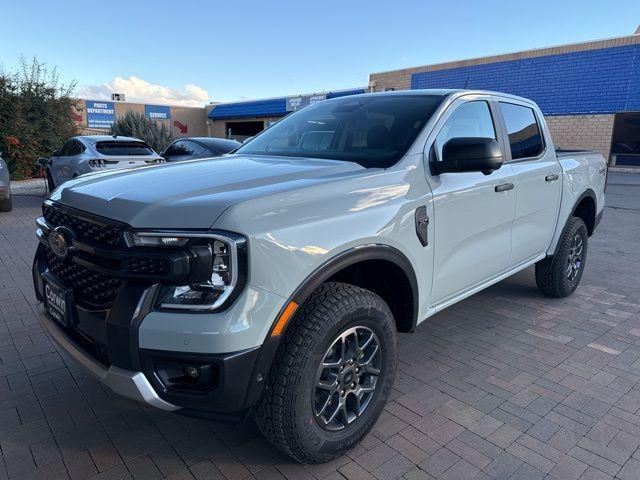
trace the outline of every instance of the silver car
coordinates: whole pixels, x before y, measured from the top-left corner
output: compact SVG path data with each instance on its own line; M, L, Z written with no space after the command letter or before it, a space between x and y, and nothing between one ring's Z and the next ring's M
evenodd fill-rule
M8 166L5 162L0 155L0 212L6 212L11 211L12 207L12 201L10 185L10 180Z
M38 160L39 164L45 166L48 186L52 190L66 181L86 173L102 171L108 169L116 169L129 168L164 162L161 156L143 141L136 138L119 136L108 136L76 136L67 141L61 149L55 152L51 158L47 159L42 158Z

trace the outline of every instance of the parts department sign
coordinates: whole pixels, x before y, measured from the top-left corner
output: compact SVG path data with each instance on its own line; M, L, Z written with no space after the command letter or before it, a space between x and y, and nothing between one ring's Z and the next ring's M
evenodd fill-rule
M115 110L113 102L93 101L86 101L86 107L87 127L95 129L107 130L112 126L115 121Z
M149 118L155 120L171 120L170 108L169 106L149 105L145 105L145 115Z

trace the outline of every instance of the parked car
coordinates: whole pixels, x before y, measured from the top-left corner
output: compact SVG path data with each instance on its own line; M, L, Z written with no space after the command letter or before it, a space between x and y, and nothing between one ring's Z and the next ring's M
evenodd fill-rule
M10 182L10 178L9 173L8 166L0 154L0 212L7 212L12 210L12 200Z
M117 172L103 179L78 179L55 191L44 205L37 233L40 241L33 266L36 295L44 304L43 325L56 342L114 392L162 409L230 420L243 419L252 410L263 434L287 454L304 463L326 462L353 447L373 427L392 391L397 363L396 331L409 332L433 314L527 267L535 266L535 280L544 296L565 297L576 289L584 272L588 243L603 214L606 163L598 152L557 152L540 109L532 101L507 94L459 90L418 90L341 97L316 103L291 114L232 154L216 160L170 164L157 168Z
M76 136L67 141L61 149L54 152L51 158L38 158L38 163L46 168L46 175L48 186L51 191L64 182L83 174L111 169L131 168L165 162L147 143L136 138L119 136L104 136Z
M229 140L220 138L206 137L194 137L190 138L182 138L175 141L162 153L162 157L168 162L178 161L203 158L217 157L228 153L240 147L241 143L234 140Z

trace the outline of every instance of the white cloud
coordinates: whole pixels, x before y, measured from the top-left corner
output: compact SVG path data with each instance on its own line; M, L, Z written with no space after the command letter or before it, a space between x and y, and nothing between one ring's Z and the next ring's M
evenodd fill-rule
M82 98L99 100L111 98L111 93L125 93L127 101L144 103L178 105L182 106L201 107L208 103L209 99L207 91L196 85L192 84L187 85L183 90L178 90L151 83L131 75L128 79L117 77L110 82L97 85L80 85L77 90L77 97Z

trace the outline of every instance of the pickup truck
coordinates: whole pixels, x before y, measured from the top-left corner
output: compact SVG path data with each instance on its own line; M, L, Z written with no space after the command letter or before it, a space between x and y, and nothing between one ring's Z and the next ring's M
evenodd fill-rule
M322 101L291 114L226 157L91 174L68 181L50 195L37 222L38 247L33 266L36 295L43 303L41 320L49 335L90 373L119 394L165 410L238 422L252 414L265 437L300 462L323 463L344 453L370 430L392 392L397 362L397 332L408 332L441 310L532 265L541 294L561 298L576 290L585 266L588 241L602 216L607 168L602 155L592 152L557 152L541 112L534 102L507 94L461 90L424 90L357 95Z

